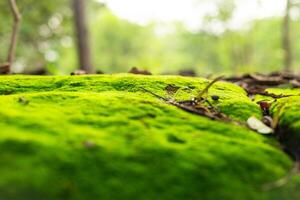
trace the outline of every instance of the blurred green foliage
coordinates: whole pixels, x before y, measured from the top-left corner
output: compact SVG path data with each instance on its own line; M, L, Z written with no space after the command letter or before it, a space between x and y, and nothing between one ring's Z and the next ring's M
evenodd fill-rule
M45 58L47 54L49 55L61 46L60 42L62 38L71 33L70 21L72 13L68 5L69 4L68 0L35 1L33 0L23 0L21 1L17 1L18 5L23 17L21 24L21 28L19 36L19 41L17 51L17 60L15 68L16 71L22 71L24 66L26 66L26 70L33 70L36 68L41 68L45 67L49 64ZM9 1L5 0L6 1L0 1L0 45L0 61L2 61L6 58L12 26L13 18L10 10Z
M240 73L257 71L264 72L276 71L283 69L283 51L281 45L281 17L268 18L253 21L245 28L234 30L229 28L228 23L233 14L235 8L233 0L218 1L218 15L208 16L204 18L206 26L196 31L189 31L184 25L179 23L173 24L174 31L165 35L157 34L157 24L153 23L147 26L143 26L118 18L103 5L93 0L88 0L88 17L90 26L93 62L97 69L106 73L126 72L133 66L147 69L155 73L176 73L180 70L194 70L200 75L205 75L221 72L225 74ZM46 68L51 74L66 74L76 69L77 65L77 56L73 30L72 11L70 5L70 0L62 0L42 1L24 0L18 2L23 18L17 52L17 57L13 70L17 72L32 71L38 69ZM5 60L9 43L12 21L8 1L0 1L0 63ZM299 38L300 20L292 19L292 45L294 56L293 66L300 66L300 45ZM218 32L210 30L211 25L216 22L222 25L224 31Z

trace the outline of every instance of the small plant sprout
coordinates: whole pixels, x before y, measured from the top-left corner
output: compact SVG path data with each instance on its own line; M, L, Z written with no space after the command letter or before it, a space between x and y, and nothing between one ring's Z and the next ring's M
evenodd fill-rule
M205 95L207 95L209 89L217 82L224 78L224 76L220 76L216 78L209 83L204 89L205 90L200 91L196 98L196 100L201 101Z

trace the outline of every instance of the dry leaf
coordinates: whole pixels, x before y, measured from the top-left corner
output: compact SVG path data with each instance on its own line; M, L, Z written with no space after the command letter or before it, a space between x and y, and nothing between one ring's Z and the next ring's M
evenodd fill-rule
M273 129L264 124L263 122L256 118L257 117L251 116L253 117L250 117L247 121L248 126L252 129L262 134L269 134L273 133Z

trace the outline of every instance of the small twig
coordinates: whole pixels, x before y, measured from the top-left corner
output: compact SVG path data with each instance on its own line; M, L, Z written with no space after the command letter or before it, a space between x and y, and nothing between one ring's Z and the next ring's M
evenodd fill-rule
M198 99L198 100L202 98L204 94L206 94L211 87L217 82L224 78L224 76L220 76L216 78L207 85L204 90L203 90L197 95L196 99Z
M170 100L157 94L151 91L144 88L140 88L143 90L148 93L149 93L154 96L160 99L168 102Z
M178 102L173 99L168 99L157 94L144 88L142 88L144 91L156 97L161 100L165 101L167 103L183 110L192 114L195 114L206 117L212 120L223 121L227 122L231 122L237 125L244 126L242 127L247 127L247 125L241 122L234 120L230 118L224 114L220 112L216 112L214 111L212 112L208 109L200 104L198 104L192 100L190 101L186 101ZM187 105L184 104L187 103L191 104L191 106Z
M177 107L183 110L193 114L202 115L202 116L204 115L209 118L213 120L217 120L217 117L216 117L210 113L207 113L203 110L198 109L200 110L195 109L192 107L186 106L175 101L171 99L168 99L157 94L144 88L142 88L144 91L164 101L169 104Z

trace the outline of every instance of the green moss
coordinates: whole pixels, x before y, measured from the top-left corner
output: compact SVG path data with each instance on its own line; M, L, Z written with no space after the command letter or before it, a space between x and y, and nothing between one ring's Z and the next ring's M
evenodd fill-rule
M165 87L171 84L181 87L176 99L188 99L205 87L208 81L204 79L186 78L171 76L140 76L124 75L113 75L61 77L42 77L14 76L0 77L0 158L0 199L153 199L198 199L207 200L222 199L226 200L255 199L273 199L273 191L262 192L262 185L274 181L285 175L292 168L292 162L280 149L270 144L275 142L270 138L266 138L245 128L230 124L213 121L203 117L190 114L165 103L145 92L143 87L166 97ZM256 104L250 101L242 89L234 85L220 82L213 86L208 95L208 99L223 112L236 119L243 121L252 115L261 116L260 110ZM284 195L289 199L293 198L284 187L275 195ZM220 101L210 100L210 95L220 95ZM18 99L22 96L29 104L24 104Z
M280 137L284 145L286 150L290 153L293 158L298 157L300 154L300 98L299 93L300 95L300 89L276 89L268 89L269 92L280 95L296 95L291 97L281 98L275 101L272 105L271 109L271 113L273 117L278 119L278 131L280 131ZM282 199L289 194L291 194L290 198L295 199L299 199L300 180L300 176L296 174L295 178L294 176L285 187L276 189L273 194L275 194L272 199Z
M275 94L282 95L294 95L294 96L283 98L281 98L275 101L271 109L273 115L278 117L280 119L278 124L282 127L288 128L290 132L291 131L296 132L300 132L300 89L269 89L269 91Z
M128 92L144 92L143 88L158 93L159 95L166 96L165 88L169 85L174 85L180 87L180 91L175 95L179 99L185 100L196 96L198 91L202 89L207 85L208 81L199 77L198 79L169 76L158 76L154 77L144 76L137 76L122 74L119 75L86 76L75 76L69 77L65 76L45 77L18 76L0 77L0 95L8 95L24 93L43 92L47 91L92 92L117 91ZM210 89L210 95L220 95L220 101L213 101L209 98L210 102L217 107L223 112L236 119L245 120L252 115L260 116L260 112L258 106L256 106L248 99L244 90L237 86L227 83L216 83L213 88Z

